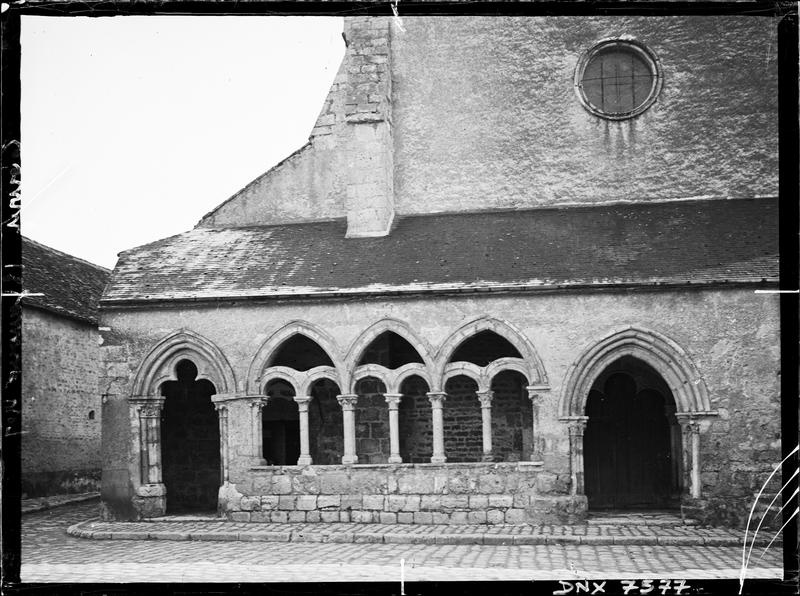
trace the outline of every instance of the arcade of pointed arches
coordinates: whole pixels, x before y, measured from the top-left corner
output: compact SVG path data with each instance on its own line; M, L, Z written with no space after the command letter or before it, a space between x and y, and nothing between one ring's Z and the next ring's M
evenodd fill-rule
M543 364L530 341L510 323L483 316L458 328L435 350L402 321L386 318L364 330L345 353L327 332L305 321L291 321L276 331L259 348L244 379L238 386L230 363L213 343L192 331L181 330L160 341L146 354L134 380L130 404L138 413L139 424L135 432L141 463L140 494L146 497L164 490L160 470L161 431L158 414L164 405L166 382L177 381L178 365L188 360L196 367L196 380L210 382L217 393L210 398L219 416L221 482L227 481L227 401L250 400L252 420L253 465L357 464L360 454L371 452L363 463L529 460L541 460L538 398L550 388ZM676 417L683 429L683 465L693 497L700 495L699 434L713 415L705 384L686 353L674 342L657 332L626 326L586 349L570 368L559 401L559 418L568 424L570 441L571 493L584 494L583 432L587 424L586 407L592 385L609 365L628 355L643 362L662 376L676 402ZM493 401L504 421L521 420L512 437L501 436L502 450L495 447L504 425L492 422ZM446 429L472 424L477 420L477 439L446 437ZM423 437L414 426L421 419L428 425ZM511 386L523 399L512 396ZM494 398L499 389L503 399Z

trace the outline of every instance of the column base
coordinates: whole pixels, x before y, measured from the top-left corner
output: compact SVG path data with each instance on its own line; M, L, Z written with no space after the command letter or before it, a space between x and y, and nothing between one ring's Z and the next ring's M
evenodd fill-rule
M388 459L388 463L393 464L401 463L403 462L402 457L398 456L390 456Z
M352 464L356 464L358 461L358 457L356 456L343 456L342 459L342 464L345 465Z
M446 463L446 459L447 460L446 456L432 456L430 462L436 464L441 464Z
M297 464L299 466L307 466L312 464L312 459L310 455L300 455L298 459Z
M137 513L139 518L146 518L159 517L165 515L166 509L166 487L162 482L155 484L148 484L139 486L136 490L136 496L133 497L133 506Z
M495 458L493 454L489 453L484 453L481 458L482 463L483 462L494 462Z

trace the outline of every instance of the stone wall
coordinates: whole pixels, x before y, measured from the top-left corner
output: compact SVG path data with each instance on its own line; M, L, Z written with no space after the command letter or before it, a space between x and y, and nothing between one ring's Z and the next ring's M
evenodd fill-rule
M22 327L22 441L21 452L22 474L22 492L30 496L93 491L98 489L100 477L101 393L97 385L101 356L98 344L99 335L95 326L31 307L24 307Z
M401 32L390 17L346 18L347 52L307 144L203 218L199 225L256 225L347 216L351 236L378 234L399 214L701 197L777 196L777 19L729 16L637 17L579 17L404 17ZM632 36L657 53L663 70L663 88L655 104L636 118L612 122L589 114L576 97L573 78L580 56L603 38Z
M392 43L396 210L399 214L576 204L682 198L777 195L777 19L734 16L630 17L492 17L403 18L405 33L395 32ZM574 89L574 72L580 56L603 38L632 35L655 52L663 70L663 89L654 105L636 118L612 122L592 115L580 104Z
M566 424L559 419L559 408L570 369L583 352L621 328L635 326L664 334L684 350L708 389L711 407L719 413L700 436L703 502L708 520L745 520L754 493L780 459L780 362L778 298L769 294L754 294L752 288L678 290L661 290L610 292L585 292L581 294L535 293L434 297L421 300L400 297L374 300L288 301L263 304L203 305L157 309L117 309L104 312L104 324L112 328L105 334L102 387L111 395L104 409L104 500L123 516L138 477L138 453L130 440L129 397L133 378L145 354L164 337L181 329L192 330L217 346L231 366L238 391L244 395L248 369L261 344L289 321L304 320L333 338L331 359L340 363L361 334L378 320L392 318L407 322L423 344L435 350L467 322L488 316L508 322L530 340L543 364L551 390L542 394L537 434L545 471L563 479L569 472L569 438ZM240 487L252 477L253 448L251 444L252 408L239 399L230 402L230 481ZM401 440L401 451L413 461L423 462L431 455L430 436L422 423L413 441ZM429 420L430 406L423 392L431 390L422 386L415 389L414 407L400 413L401 430L405 415ZM339 417L325 422L341 430L341 407L329 399L330 413ZM328 457L341 452L341 436L331 430ZM310 406L311 435L316 435L313 399Z
M222 490L221 508L230 520L265 522L330 522L456 524L548 523L578 520L585 512L585 498L567 496L567 478L540 471L539 467L530 463L508 464L422 464L333 466L287 467L253 467L247 480L239 485L230 485Z

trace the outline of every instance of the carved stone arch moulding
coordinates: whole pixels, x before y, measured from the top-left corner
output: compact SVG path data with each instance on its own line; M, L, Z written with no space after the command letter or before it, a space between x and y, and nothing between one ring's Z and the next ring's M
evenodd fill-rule
M299 373L292 368L280 366L266 368L260 378L258 395L266 396L267 388L270 382L278 380L288 383L292 388L296 396L301 394L298 391L302 384L302 379L297 378L305 373Z
M358 336L351 345L346 358L346 363L348 371L354 371L357 367L359 361L367 347L379 336L386 331L392 331L407 341L412 345L430 371L434 365L431 346L416 334L408 324L400 320L392 318L384 318L371 325Z
M583 417L588 394L594 382L607 366L623 356L632 356L646 363L662 376L672 392L678 413L713 414L705 382L689 356L675 341L656 331L629 326L612 333L585 350L569 369L560 401L559 413L562 418Z
M530 377L530 372L526 362L522 359L511 357L506 357L494 361L485 367L483 373L489 386L496 375L505 371L515 371L523 375L526 380L526 385L531 385L535 382Z
M351 374L350 379L350 393L355 395L358 381L365 378L372 377L378 379L384 384L387 393L392 393L394 384L394 371L383 366L374 364L368 364L357 367Z
M478 391L486 391L488 388L483 368L469 362L454 362L446 365L441 378L441 387L443 391L448 380L457 376L465 376L474 380L478 387Z
M464 324L447 338L438 349L435 359L436 372L434 377L442 379L449 359L461 343L473 336L483 331L493 331L510 342L520 353L525 364L525 376L531 384L547 386L549 383L543 363L533 345L525 335L510 322L490 317L484 316Z
M333 337L316 325L305 321L295 320L284 325L269 336L259 348L249 367L246 382L247 393L258 392L263 386L261 379L271 360L284 341L297 334L305 336L317 343L327 354L333 363L336 371L336 381L340 388L346 386L347 373L339 347Z
M142 361L134 378L132 389L132 396L158 396L160 386L164 381L177 380L176 365L183 359L192 361L198 369L197 379L205 379L213 383L217 394L228 394L236 391L236 384L234 372L226 357L214 343L198 334L186 329L182 329L168 335L151 348Z

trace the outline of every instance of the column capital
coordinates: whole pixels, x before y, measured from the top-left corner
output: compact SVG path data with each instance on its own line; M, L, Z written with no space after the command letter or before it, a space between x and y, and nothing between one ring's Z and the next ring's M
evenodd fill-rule
M486 390L482 391L477 391L476 393L481 404L481 408L491 408L491 404L494 396L494 391L490 390Z
M357 402L358 398L358 394L342 394L335 397L343 410L353 410Z
M525 387L528 393L528 398L536 405L543 396L543 394L550 391L550 389L548 386L540 385L530 385Z
M437 408L435 407L441 408L446 400L447 394L443 392L429 392L426 394L433 408Z
M249 406L254 409L256 409L260 412L267 404L266 398L260 397L255 397L249 402Z
M386 393L384 396L385 400L388 405L390 409L397 409L402 398L404 394L397 394Z
M214 406L215 409L218 413L220 417L227 417L228 413L228 405L223 403L215 403Z
M312 399L312 396L294 396L293 400L298 406L298 411L308 411L309 405Z
M149 397L145 398L129 398L129 403L134 406L140 418L156 418L160 417L165 401L165 397Z
M567 422L569 430L569 434L572 436L583 436L588 420L588 416L576 416L568 419Z

